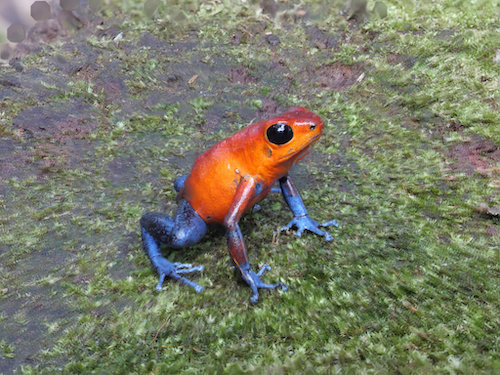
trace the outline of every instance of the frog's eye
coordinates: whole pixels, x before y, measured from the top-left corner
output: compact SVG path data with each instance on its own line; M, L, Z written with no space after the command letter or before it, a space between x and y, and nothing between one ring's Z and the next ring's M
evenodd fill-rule
M269 141L274 144L281 145L286 143L290 141L293 137L293 131L291 127L286 124L278 123L270 126L267 130L266 134Z

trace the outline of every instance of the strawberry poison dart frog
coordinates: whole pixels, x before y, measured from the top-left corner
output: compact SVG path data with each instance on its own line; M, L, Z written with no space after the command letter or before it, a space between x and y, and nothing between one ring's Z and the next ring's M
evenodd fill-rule
M300 236L305 229L324 237L326 241L332 241L332 235L318 228L337 224L336 220L319 223L310 218L298 191L288 173L293 164L308 154L310 146L320 138L323 124L319 116L301 107L293 107L284 113L268 120L258 122L239 131L230 137L221 141L197 158L189 174L177 178L174 183L174 187L178 192L180 201L174 217L160 213L146 213L140 220L143 248L160 277L157 289L161 289L165 277L170 277L190 286L198 292L203 291L203 287L181 275L202 270L203 266L194 266L190 264L172 263L162 256L160 250L161 244L173 248L181 248L195 244L203 237L209 224L222 224L226 230L227 245L233 261L242 278L252 289L251 303L257 303L260 289L288 288L282 283L266 284L259 278L271 268L266 264L256 273L251 268L242 234L238 223L243 214L264 198L272 191L279 191L295 217L282 230L297 227L296 236ZM279 188L272 188L278 180Z

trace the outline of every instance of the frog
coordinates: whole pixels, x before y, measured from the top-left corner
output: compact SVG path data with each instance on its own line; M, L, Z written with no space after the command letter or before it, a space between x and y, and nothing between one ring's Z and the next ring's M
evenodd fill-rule
M224 227L228 250L237 272L251 289L250 303L258 303L260 289L289 289L283 282L266 283L260 278L271 268L265 263L256 273L251 267L239 222L243 215L256 206L271 192L280 193L293 215L293 219L280 230L287 231L296 227L295 236L300 237L305 230L323 237L327 241L333 241L331 234L321 228L339 225L335 219L320 223L311 219L298 190L289 173L291 167L309 153L312 145L320 139L324 125L320 116L302 107L291 107L282 114L251 124L219 142L197 157L190 172L175 179L174 186L179 202L174 216L157 212L148 212L141 217L140 222L143 248L153 267L160 276L156 289L161 291L165 278L169 277L191 287L197 292L202 292L204 288L184 275L203 271L204 265L194 266L189 263L171 262L162 255L161 247L177 249L188 247L198 243L207 232L210 226L217 225Z

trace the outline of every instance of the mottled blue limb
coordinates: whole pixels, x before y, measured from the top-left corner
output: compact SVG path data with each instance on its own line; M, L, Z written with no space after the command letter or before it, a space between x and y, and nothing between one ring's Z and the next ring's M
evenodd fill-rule
M155 289L160 290L166 276L179 281L193 288L198 292L202 291L203 287L182 276L184 274L203 270L203 266L198 266L194 267L190 264L176 263L172 263L162 256L160 249L161 244L173 248L180 248L192 245L200 240L207 231L207 225L195 211L187 201L181 200L175 215L173 219L168 215L160 213L147 213L140 220L142 237L143 247L150 260L153 267L159 275L160 279Z
M280 230L288 230L293 227L297 228L296 236L300 237L304 230L307 230L324 237L326 241L330 241L334 239L328 232L320 230L319 227L338 226L336 219L321 223L319 223L309 217L308 212L297 189L289 176L285 176L279 180L282 194L294 216L294 217L287 226L284 227Z
M159 281L156 287L156 290L161 290L165 277L169 277L194 288L197 293L203 291L203 287L179 275L196 271L203 271L203 266L192 267L188 264L172 263L162 256L158 245L152 236L143 228L141 229L144 249L149 258L154 269L156 270L160 277Z
M175 191L179 192L184 186L186 180L188 176L187 174L176 178L174 181L174 187Z

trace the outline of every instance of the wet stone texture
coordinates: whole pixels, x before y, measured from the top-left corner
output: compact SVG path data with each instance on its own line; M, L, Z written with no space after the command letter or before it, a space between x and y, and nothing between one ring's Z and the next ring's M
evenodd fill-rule
M80 166L82 157L93 148L84 138L97 127L97 121L93 118L92 107L79 99L75 99L64 104L39 106L34 107L21 111L17 117L13 120L13 124L16 128L16 132L23 141L25 152L25 158L34 166L38 166L40 172L45 173L62 168L70 168ZM10 170L15 170L20 165L9 158L4 162ZM21 165L21 171L25 168Z
M75 138L83 138L98 126L96 121L91 118L93 112L92 107L81 99L75 99L66 103L55 105L48 105L33 107L23 111L14 119L13 124L23 133L23 137L50 140L61 142L69 141Z
M32 162L32 155L26 144L7 138L4 139L0 138L0 179L4 180L8 178L15 178L22 179L27 177L36 173L37 169ZM3 188L7 188L4 185Z

